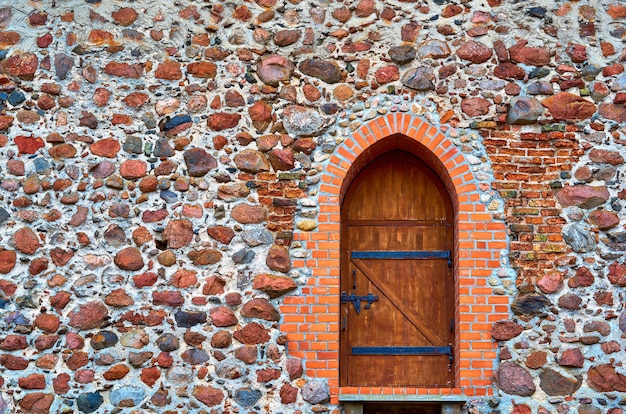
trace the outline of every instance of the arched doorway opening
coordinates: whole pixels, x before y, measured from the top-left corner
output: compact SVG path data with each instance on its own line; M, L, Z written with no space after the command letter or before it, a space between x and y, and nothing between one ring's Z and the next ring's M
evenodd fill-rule
M341 207L341 229L340 386L417 387L450 388L456 385L454 360L455 290L453 262L455 245L455 213L452 200L443 181L428 165L415 155L400 148L396 140L392 149L385 145L386 152L369 157L367 164L361 165L347 188Z

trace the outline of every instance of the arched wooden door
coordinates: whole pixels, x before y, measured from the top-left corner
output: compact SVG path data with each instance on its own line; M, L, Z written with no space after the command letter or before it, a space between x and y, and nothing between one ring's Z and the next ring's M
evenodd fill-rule
M375 159L359 173L349 188L342 206L341 251L340 386L408 386L445 387L453 385L452 345L454 341L454 290L452 266L452 253L454 242L453 210L450 199L439 177L426 165L417 158L403 151L395 150Z

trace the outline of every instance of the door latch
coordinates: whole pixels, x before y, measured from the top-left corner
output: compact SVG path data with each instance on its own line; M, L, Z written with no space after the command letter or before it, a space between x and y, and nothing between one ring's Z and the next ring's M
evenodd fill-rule
M365 309L370 309L372 303L378 300L378 296L371 293L369 293L365 296L361 296L353 294L348 295L346 292L341 292L341 302L342 304L351 302L357 314L360 314L361 308L361 302L363 301L367 302L365 305Z

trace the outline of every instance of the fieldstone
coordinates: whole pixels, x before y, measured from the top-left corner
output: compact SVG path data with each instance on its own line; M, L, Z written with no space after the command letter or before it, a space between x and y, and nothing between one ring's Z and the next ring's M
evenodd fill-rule
M18 53L13 54L2 63L2 68L4 72L10 76L19 78L25 80L33 80L39 64L37 56L33 53L28 52L26 53Z
M590 222L601 230L608 230L613 228L620 224L620 218L617 213L612 211L600 210L593 210L588 216Z
M146 392L141 388L128 386L124 386L113 390L109 394L109 400L114 406L119 407L133 407L139 405L146 397Z
M205 279L206 283L203 287L202 293L205 295L219 295L224 293L224 288L226 281L217 276L211 276Z
M567 293L558 298L558 305L563 308L569 310L576 310L580 309L582 303L582 299L577 295L573 293Z
M207 119L207 126L214 131L220 131L233 128L237 126L241 118L241 115L231 113L220 112L209 115Z
M583 332L588 333L592 332L596 332L603 336L608 336L611 332L611 328L609 324L605 321L592 320L586 323L583 328Z
M576 206L586 209L591 209L603 204L608 200L610 195L607 188L604 186L595 186L582 185L578 186L567 186L555 193L557 200L563 207Z
M270 163L275 171L288 171L294 168L295 164L295 159L294 154L290 147L285 149L274 149L269 153L268 158Z
M248 108L248 113L253 125L259 133L265 131L270 124L273 118L272 113L272 106L263 100L258 100L260 101L255 102L252 106Z
M264 207L251 205L244 203L242 203L235 206L231 211L231 218L242 224L249 224L260 223L266 220L267 213Z
M563 276L558 272L550 272L540 277L537 281L537 285L542 292L548 294L555 293L563 288Z
M19 135L21 136L16 136L13 140L17 146L20 154L34 154L39 150L37 149L44 148L45 144L42 138L33 136L27 136Z
M550 65L551 56L549 50L544 47L529 47L525 45L529 42L526 40L520 40L517 44L509 48L509 52L511 60L517 63L521 63L536 66Z
M571 223L564 226L562 231L564 241L576 252L582 253L583 252L590 252L594 250L596 246L595 238L588 226L580 223Z
M107 305L115 307L125 307L134 304L134 300L124 289L120 288L114 290L106 296L104 301Z
M241 311L241 315L245 317L252 318L256 318L271 321L276 321L280 320L280 314L276 308L266 299L262 298L256 298L247 302L243 307Z
M235 236L235 232L229 227L223 226L215 226L207 229L207 232L210 237L224 244L229 244Z
M283 111L283 125L285 129L290 135L299 137L302 136L316 136L322 133L325 128L324 121L319 113L316 109L299 105L288 105Z
M44 393L40 392L27 393L19 402L19 407L27 413L38 414L45 414L49 413L50 408L55 398L53 394Z
M189 252L187 256L192 260L194 264L199 266L204 265L208 265L218 263L222 258L222 253L214 249L203 249L201 250L193 251Z
M573 394L582 386L582 379L579 375L576 379L569 378L550 368L546 368L540 375L540 388L547 394L551 396L564 396Z
M210 310L211 320L214 326L221 327L226 327L236 325L238 321L237 317L231 309L225 306L220 306Z
M456 53L459 58L470 61L473 63L477 64L485 62L491 58L493 53L491 49L482 43L475 41L469 41L462 44L459 48Z
M168 248L175 249L187 246L192 242L194 234L193 229L193 225L190 220L183 219L178 220L170 220L167 225L163 234L163 241L166 241Z
M338 66L335 62L313 58L304 60L299 66L300 71L305 74L319 79L330 84L341 82L342 78L342 73Z
M281 377L281 372L279 369L265 368L267 369L262 369L257 371L257 382L262 383L266 383L277 379Z
M186 150L183 156L189 175L193 177L201 177L207 174L208 172L217 167L217 162L214 157L209 154L202 148L191 148L193 149Z
M399 46L391 47L388 52L389 55L394 62L401 65L406 64L412 61L415 57L417 53L416 49L410 45Z
M495 374L495 379L498 386L502 391L508 394L523 396L531 396L535 391L535 386L532 378L528 372L523 368L512 362L505 362L500 365Z
M202 350L194 348L191 348L186 350L186 351L182 353L181 357L183 361L191 365L198 365L203 364L209 360L210 358L208 354Z
M190 75L198 78L207 79L212 79L216 77L217 73L217 66L215 63L206 61L201 61L199 62L193 62L187 65L187 71Z
M17 257L16 252L12 250L0 250L0 273L7 274L12 271L15 266Z
M133 7L124 7L115 11L111 15L115 22L121 26L129 26L137 20L138 14Z
M514 125L523 125L534 124L543 113L544 109L538 100L532 97L524 96L512 98L507 112L506 123Z
M516 322L511 320L506 320L502 321L499 321L495 323L492 329L492 336L495 340L500 341L507 341L513 338L518 336L523 331L523 327Z
M621 264L617 262L613 262L609 267L609 271L607 276L610 282L621 287L626 286L626 264Z
M284 272L288 272L291 268L291 262L288 249L282 246L276 245L272 245L269 250L266 261L267 266L271 269L277 271Z
M271 55L266 57L262 57L258 60L256 70L257 74L263 83L275 87L277 87L281 81L288 81L291 77L295 69L295 65L285 57L278 55Z
M38 328L46 332L51 333L55 332L59 329L61 321L57 315L46 313L42 313L35 318L34 323Z
M268 161L262 153L258 151L250 149L245 149L234 156L234 161L236 166L242 171L251 173L255 174L262 171L270 171L270 165Z
M260 324L256 322L253 322L234 332L233 337L240 342L244 344L252 345L265 343L269 341L269 334L267 330Z
M619 165L624 163L624 159L622 155L618 152L614 151L599 149L592 149L589 154L589 159L594 162L601 163L607 163L613 165Z
M234 354L237 359L247 364L252 364L257 361L258 353L256 346L252 345L248 345L236 349Z
M290 46L295 43L300 39L301 35L301 29L288 29L286 30L281 30L277 31L274 38L274 42L277 46L282 47Z
M119 268L123 270L134 271L140 270L144 265L143 257L140 250L134 247L128 247L119 251L114 258L114 262Z
M262 226L261 228L252 229L246 230L240 233L241 237L248 247L255 247L259 246L273 243L274 239L272 233Z
M469 98L463 99L461 103L461 107L464 113L471 117L477 117L487 115L489 111L491 104L488 100L478 97L473 98Z
M135 64L131 65L127 63L110 62L104 67L104 72L110 75L134 79L138 79L143 76L144 68L144 64Z
M78 396L77 400L77 406L79 411L83 413L92 413L97 411L104 401L102 395L98 392L94 392L90 393L83 393Z
M564 351L563 352L559 361L559 365L562 366L569 367L582 368L584 364L584 357L581 350L577 348L572 348Z
M154 305L159 306L164 306L181 307L185 301L180 291L163 291L161 292L152 292L152 300Z
M284 384L281 388L279 394L281 399L281 403L284 404L289 404L293 403L297 400L298 388L292 386L292 385L288 384Z
M626 391L626 376L623 375L615 371L615 367L610 364L604 364L602 365L594 366L588 370L587 377L587 382L590 387L596 391L601 392L607 392L618 391L622 392Z
M244 407L250 407L256 404L256 402L260 399L263 394L258 390L253 389L249 387L239 388L239 389L235 391L234 397L238 404Z
M147 172L147 166L145 162L140 160L125 160L120 166L120 175L124 178L128 180L136 180L145 176Z
M543 100L541 104L547 108L555 120L582 120L590 118L596 111L596 107L594 103L576 95L566 92L561 92Z
M232 336L229 331L223 330L215 333L211 339L211 346L215 348L225 348L229 347L232 343Z
M417 53L421 59L425 59L429 58L438 59L444 58L449 56L451 52L449 47L447 43L443 41L439 40L431 40L420 44L417 48Z
M302 360L298 358L288 358L286 362L286 367L290 380L293 380L301 377L304 374Z
M253 281L253 288L265 292L271 298L277 298L297 288L296 283L290 278L285 276L265 274L258 274Z
M179 62L172 60L166 60L166 61L159 63L155 72L155 77L158 79L173 80L177 80L182 78L182 73Z
M100 156L107 158L115 158L121 147L119 143L116 139L112 138L106 138L97 141L90 145L89 149L93 155Z
M69 314L69 325L80 330L86 330L98 328L104 323L108 316L108 311L105 305L98 301L94 301L81 305L80 305Z
M623 104L601 103L598 108L599 114L603 117L621 123L626 123L626 108ZM597 100L599 101L609 94L608 90L605 94L601 94ZM596 82L594 85L598 83Z
M0 357L0 364L10 370L19 371L27 369L29 364L29 360L21 357L9 354L2 354Z
M420 91L433 90L435 89L435 76L434 72L432 68L427 66L421 66L409 70L403 75L401 79L401 83L405 86L412 89Z
M104 330L100 331L91 338L91 344L92 348L96 350L100 350L114 346L118 343L118 338L116 334L111 331Z
M325 381L313 380L308 380L302 388L302 396L304 400L312 404L320 404L328 402L330 399L330 391L328 385Z
M205 323L207 319L207 315L206 312L200 311L178 311L174 316L177 326L184 328L188 328Z
M41 246L40 239L34 231L28 227L23 227L17 231L13 234L12 241L16 249L25 254L31 255L35 253Z
M223 391L217 389L210 386L204 386L196 385L193 389L192 395L201 402L209 407L214 406L219 404L223 401L224 397Z
M103 373L103 378L108 381L113 381L118 380L123 378L130 372L130 368L123 364L116 364L109 369Z
M250 194L250 189L242 182L232 183L233 184L223 185L218 187L218 198L228 202L237 200L241 198L246 197Z
M21 335L9 334L0 342L0 349L7 351L12 351L24 349L28 348L28 344L25 336Z
M594 277L590 270L586 267L582 267L577 270L575 274L568 282L568 286L571 288L582 287L586 287L591 286L594 282Z
M515 315L532 315L543 314L551 302L547 297L542 294L536 293L523 293L516 297L511 305L511 309Z
M376 70L375 74L376 82L382 85L396 81L400 79L399 70L396 65L388 65Z
M535 351L529 355L526 359L525 363L527 367L533 369L537 369L542 367L546 364L547 360L547 353L544 351Z

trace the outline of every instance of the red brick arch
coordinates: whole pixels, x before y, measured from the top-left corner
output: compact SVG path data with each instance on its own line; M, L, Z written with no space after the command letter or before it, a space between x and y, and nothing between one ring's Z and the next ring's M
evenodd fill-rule
M491 395L492 376L496 361L496 344L491 337L491 327L494 322L509 317L509 297L495 295L486 280L501 268L500 253L508 248L505 222L496 219L480 200L478 184L465 158L451 140L420 117L397 112L366 122L338 147L326 165L319 190L318 200L319 204L318 228L310 232L297 232L293 237L312 253L307 259L294 260L294 268L308 268L312 273L299 295L285 298L281 308L284 318L281 328L287 335L290 355L304 359L306 376L327 379L331 390L331 403L338 403L339 394L463 394L467 396ZM342 199L351 181L363 166L378 155L398 147L414 153L433 168L445 183L455 208L456 238L455 260L456 322L455 366L457 382L455 388L418 389L410 388L339 387L340 208Z

